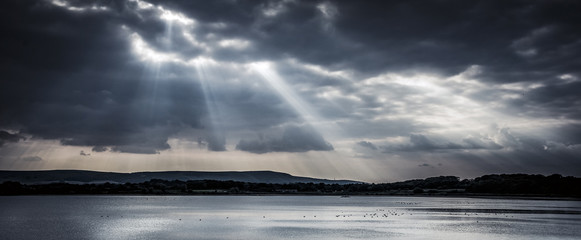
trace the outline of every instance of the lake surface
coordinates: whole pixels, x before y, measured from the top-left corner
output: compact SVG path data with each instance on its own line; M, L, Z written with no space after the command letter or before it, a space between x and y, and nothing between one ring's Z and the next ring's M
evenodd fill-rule
M336 196L10 196L0 198L0 239L7 239L512 239L581 239L581 201L534 200L426 197L354 197L344 198Z

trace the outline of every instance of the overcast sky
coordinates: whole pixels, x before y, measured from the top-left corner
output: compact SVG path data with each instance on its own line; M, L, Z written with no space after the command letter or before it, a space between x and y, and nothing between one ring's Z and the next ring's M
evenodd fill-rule
M7 0L0 7L1 40L0 53L0 170L81 169L124 172L178 170L188 171L273 170L304 176L383 182L452 174L466 179L492 173L527 173L581 175L581 2L577 1L254 1L228 0L204 1L140 1Z

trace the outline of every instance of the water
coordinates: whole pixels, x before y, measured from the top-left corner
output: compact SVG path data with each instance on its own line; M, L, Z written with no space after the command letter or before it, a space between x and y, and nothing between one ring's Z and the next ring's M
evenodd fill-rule
M511 239L581 239L581 201L522 200L510 199L396 197L359 197L341 198L337 196L11 196L0 198L0 239L7 239Z

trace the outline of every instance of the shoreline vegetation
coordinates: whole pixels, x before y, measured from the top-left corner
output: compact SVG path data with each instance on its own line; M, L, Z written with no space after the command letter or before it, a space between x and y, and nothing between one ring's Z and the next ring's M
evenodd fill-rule
M0 184L0 195L164 195L334 195L346 197L353 196L439 196L520 198L535 199L573 198L577 199L581 198L581 178L554 174L549 176L522 174L493 174L470 179L461 180L454 176L444 176L390 183L352 183L348 184L303 182L287 183L271 183L213 180L173 180L153 179L146 181L134 183L82 183L58 182L31 184L25 184L18 181L5 181Z

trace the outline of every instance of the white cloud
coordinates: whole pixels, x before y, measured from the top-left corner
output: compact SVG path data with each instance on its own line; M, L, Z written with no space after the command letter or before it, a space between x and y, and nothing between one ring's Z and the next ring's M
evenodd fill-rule
M93 5L89 6L81 6L83 7L77 6L72 6L69 1L61 0L51 0L51 3L56 6L61 7L70 11L80 12L91 11L107 11L111 10L108 7L104 6Z
M223 48L229 48L237 50L242 50L247 48L250 46L250 42L246 40L240 39L225 39L218 42L218 45Z
M133 51L140 60L147 62L183 62L183 60L179 58L176 54L171 53L167 53L155 50L146 42L143 39L138 33L130 33L131 44Z
M269 18L273 18L287 11L287 4L290 3L294 2L294 0L283 0L281 1L273 1L269 2L263 7L262 11L263 15Z
M195 23L194 19L189 18L182 13L169 10L166 9L161 6L156 7L160 12L160 19L162 19L169 22L176 22L180 23L184 25L191 25Z

